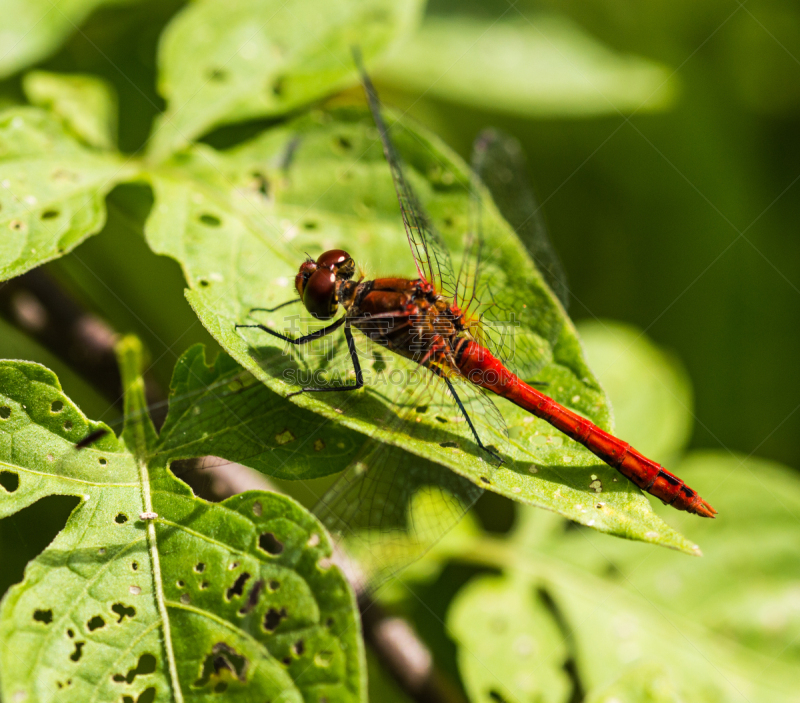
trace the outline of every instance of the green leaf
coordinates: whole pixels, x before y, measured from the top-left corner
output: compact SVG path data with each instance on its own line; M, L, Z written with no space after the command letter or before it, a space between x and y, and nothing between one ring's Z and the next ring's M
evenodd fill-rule
M194 345L176 363L170 395L171 399L168 415L161 430L158 451L173 460L211 455L246 464L273 478L296 480L318 478L342 471L363 440L357 433L330 423L320 423L318 416L277 395L258 382L227 355L221 353L210 367L205 364L203 345Z
M71 250L90 235L99 231L105 220L105 196L117 183L132 178L137 168L117 156L100 154L83 146L68 135L63 126L54 116L36 108L12 108L0 114L0 232L0 280L11 278Z
M493 576L483 576L473 580L457 594L448 613L449 633L459 642L458 663L466 689L473 703L492 703L498 701L539 701L543 703L558 703L567 699L570 683L564 668L567 656L566 642L541 596L529 583Z
M643 111L661 111L673 104L677 84L668 68L645 58L617 53L602 44L565 17L536 15L532 18L521 17L515 8L512 19L493 20L454 16L426 18L419 32L392 52L377 75L380 81L412 93L419 93L480 109L526 117L582 117Z
M645 662L627 667L618 679L603 689L595 691L586 699L586 703L618 703L623 700L632 703L681 703L685 699L681 698L671 677L666 669L655 662Z
M238 0L222 3L215 0L201 0L190 5L177 15L163 35L159 55L159 91L168 103L167 111L155 125L150 150L151 157L156 161L189 144L191 140L219 125L261 116L281 115L341 89L354 81L356 73L351 51L358 44L367 60L381 51L396 38L414 28L424 5L424 0L342 0L333 3L324 1Z
M313 348L304 355L290 353L259 330L235 330L253 307L271 307L296 296L291 282L306 252L317 254L329 248L347 248L369 274L415 275L387 164L369 117L361 109L313 113L224 153L200 144L149 173L157 199L145 233L154 251L174 257L183 268L189 288L187 297L205 326L229 354L282 397L296 390L298 375L306 372L347 373L348 366L325 365L325 347ZM599 530L693 552L697 548L657 519L643 494L619 474L546 423L502 400L497 401L512 435L505 464L493 472L478 452L442 446L441 432L452 432L451 441L464 441L455 424L440 426L436 412L419 413L409 408L405 389L420 385L391 383L393 371L408 378L414 366L396 355L373 349L359 336L359 352L369 380L381 385L378 392L303 394L290 401L353 430L408 452L407 463L423 459L451 469L474 483L522 502L547 508ZM518 309L518 338L538 352L532 364L521 370L525 377L548 383L548 394L609 429L612 420L606 398L585 362L574 326L533 265L530 257L484 193L484 231L497 300L524 300L526 307ZM397 120L393 126L395 140L408 165L409 178L459 264L470 204L468 168L457 156L423 130ZM302 324L299 310L268 318L281 330ZM605 486L602 509L595 508L597 480ZM392 423L399 413L405 419L402 431ZM451 405L440 408L445 415L454 415Z
M4 700L106 701L111 700L198 700L225 693L225 700L308 700L313 694L334 701L363 701L363 657L355 599L339 569L330 565L331 542L318 522L291 499L272 493L250 491L215 505L198 499L167 470L168 452L160 452L145 414L141 379L131 375L139 353L136 343L126 339L120 349L127 389L128 424L121 440L109 433L87 448L76 451L74 443L104 425L88 421L63 393L53 373L34 363L0 361L0 517L10 515L50 494L75 495L81 501L56 539L26 570L25 581L9 590L0 607L0 691Z
M3 0L0 4L0 15L5 18L0 36L0 78L10 75L25 67L37 62L54 52L69 35L74 32L77 28L94 9L103 5L127 1L129 0L62 0L56 4L47 0Z
M79 74L60 74L41 71L32 71L25 75L23 82L23 88L28 99L32 104L50 110L62 119L66 127L77 137L90 146L108 150L113 149L116 143L117 115L117 101L113 87L105 81L94 76Z
M646 455L666 464L683 450L688 442L692 430L693 416L693 404L691 384L686 371L678 360L655 345L638 329L622 323L605 320L579 322L578 328L590 365L613 402L616 428L620 436Z
M695 560L669 551L613 540L583 528L567 530L561 518L524 508L510 542L485 537L454 544L451 557L502 571L501 576L479 577L459 593L448 614L447 625L458 645L460 669L467 684L476 677L475 666L467 664L479 641L496 636L491 630L500 621L490 618L482 630L482 614L503 608L512 588L524 593L545 593L550 612L541 617L556 621L574 664L574 674L591 702L654 701L784 703L795 700L800 666L800 612L796 607L798 569L795 558L799 527L794 517L800 507L800 483L792 472L762 461L699 453L679 467L681 475L719 487L711 494L723 517L715 521L702 521L693 529L702 536L706 557ZM538 651L546 651L553 635L542 631L541 618L515 632L515 642L527 636ZM526 689L506 674L503 700L525 700ZM487 582L504 595L484 591L480 599L470 600L472 589L484 589ZM508 612L519 620L526 609L512 604ZM678 527L685 526L693 517L682 513L677 516ZM725 514L736 517L723 523Z

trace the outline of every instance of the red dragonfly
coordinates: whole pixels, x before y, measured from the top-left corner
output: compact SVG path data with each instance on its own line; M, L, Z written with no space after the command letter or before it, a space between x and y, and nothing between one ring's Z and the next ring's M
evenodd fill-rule
M490 485L492 468L501 464L506 432L502 416L490 396L498 395L552 425L624 475L642 489L678 509L710 518L717 512L680 478L520 378L512 369L513 362L524 366L527 352L524 341L512 343L496 322L521 314L522 300L503 306L487 298L491 293L480 272L488 260L478 226L468 239L464 261L456 276L446 246L423 210L404 172L383 117L375 87L358 61L367 99L389 164L417 277L368 279L358 274L350 253L337 248L302 262L294 282L299 297L273 308L252 310L269 313L300 301L315 320L334 322L306 334L292 338L264 324L239 324L239 328L257 328L295 347L309 345L343 328L346 349L354 374L354 382L331 385L305 385L294 393L356 392L366 385L353 329L363 333L377 349L383 348L408 360L407 369L421 368L427 371L403 400L404 409L372 419L391 430L393 426L415 439L413 416L435 413L444 433L440 446L464 446L452 441L455 434L472 441L487 465L482 482ZM481 492L473 483L422 458L401 468L396 449L372 440L362 454L315 510L333 533L377 529L384 533L403 525L412 491L424 485L443 489L450 518L435 517L436 524L411 526L427 547L472 504ZM486 174L507 143L494 132L485 132L476 143L476 171ZM558 268L557 259L544 260L545 274ZM429 440L437 424L425 423L425 438ZM510 171L504 176L510 188L516 187ZM504 180L502 171L492 177Z

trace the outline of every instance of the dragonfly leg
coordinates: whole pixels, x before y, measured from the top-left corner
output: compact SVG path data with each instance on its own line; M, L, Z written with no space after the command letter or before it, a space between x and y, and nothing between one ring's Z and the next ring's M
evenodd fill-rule
M363 387L364 383L362 370L360 364L354 339L348 322L344 330L349 352L351 357L356 375L356 382L352 385L342 385L330 387L307 387L289 394L285 397L291 397L306 392L321 392L344 391L350 391L357 390ZM347 318L340 318L344 320Z
M453 385L449 378L440 373L435 372L444 380L457 404L473 435L478 446L500 463L504 463L502 457L492 450L487 447L482 441L476 430Z
M249 312L251 313L256 312L274 312L282 308L295 303L301 302L301 298L295 298L290 300L276 306L272 308L251 308Z
M283 341L298 345L302 345L323 337L331 333L340 327L345 321L347 317L342 317L327 327L310 333L297 338L292 338L270 329L266 326L261 324L237 324L234 328L257 328Z

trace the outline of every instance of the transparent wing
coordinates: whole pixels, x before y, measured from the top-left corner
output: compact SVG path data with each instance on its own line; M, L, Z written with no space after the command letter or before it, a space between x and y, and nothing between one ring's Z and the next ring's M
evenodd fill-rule
M532 380L550 360L550 354L562 331L564 320L546 289L537 280L537 274L520 259L517 248L507 246L507 231L493 210L482 205L486 186L506 221L513 226L536 262L544 280L567 296L562 267L548 243L545 229L538 219L536 202L526 180L524 158L518 142L493 130L486 130L476 139L473 157L473 181L471 197L470 228L458 277L456 302L465 313L469 326L469 333L523 379ZM489 229L492 236L484 237Z
M389 165L398 199L403 222L419 276L432 283L437 291L448 297L452 297L455 292L455 282L452 263L447 247L427 216L411 186L404 174L401 160L391 140L389 131L382 116L380 102L374 87L360 60L360 56L356 52L355 57L370 109L381 139L385 157Z
M314 508L314 512L342 546L346 554L358 564L361 578L372 588L420 557L457 523L482 494L481 487L426 457L426 447L437 445L454 452L480 452L486 464L479 482L489 484L496 466L489 455L478 448L468 423L461 413L448 386L439 378L429 372L388 421L388 427L397 431L401 446L370 439L356 459ZM484 445L502 452L507 441L507 431L502 417L491 399L481 389L456 376L449 380ZM413 445L416 451L412 453L402 448Z
M569 303L569 293L565 271L551 242L541 214L539 205L528 180L525 156L518 140L497 130L487 129L480 133L473 145L472 167L474 172L487 188L500 212L515 231L528 250L548 284L567 310Z

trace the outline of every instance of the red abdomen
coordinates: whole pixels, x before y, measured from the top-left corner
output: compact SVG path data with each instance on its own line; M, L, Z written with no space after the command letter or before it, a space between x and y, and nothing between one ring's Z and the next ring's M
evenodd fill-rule
M715 517L716 511L692 489L657 463L645 457L626 443L601 429L585 418L559 404L549 397L526 384L510 371L486 349L477 343L470 341L465 344L458 360L459 371L472 382L507 399L549 423L572 439L583 445L599 458L619 471L642 489L676 508L705 517Z

